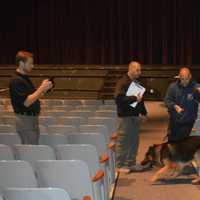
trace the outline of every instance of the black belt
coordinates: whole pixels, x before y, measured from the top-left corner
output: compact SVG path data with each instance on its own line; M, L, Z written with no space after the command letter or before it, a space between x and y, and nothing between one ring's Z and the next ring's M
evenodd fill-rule
M16 112L16 114L24 115L29 116L38 116L39 114L40 113L32 112L26 111L28 112Z

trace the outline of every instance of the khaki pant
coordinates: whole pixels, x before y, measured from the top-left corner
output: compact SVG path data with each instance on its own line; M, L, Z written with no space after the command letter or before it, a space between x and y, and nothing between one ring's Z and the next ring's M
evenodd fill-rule
M122 167L134 165L136 162L136 158L138 150L139 139L139 135L140 121L139 117L133 116L129 117L123 117L119 118L118 133L118 137L116 147L116 164L118 168Z
M38 116L28 116L24 115L16 114L16 130L19 136L20 136L21 142L23 144L38 144L39 142L39 136L40 134L39 129Z

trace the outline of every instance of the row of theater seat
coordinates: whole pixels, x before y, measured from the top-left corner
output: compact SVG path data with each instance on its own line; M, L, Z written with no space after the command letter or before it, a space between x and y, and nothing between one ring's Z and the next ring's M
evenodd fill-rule
M17 144L19 145L12 145L12 147L7 145L0 145L0 160L14 160L14 159L27 161L31 163L34 169L38 160L57 160L55 159L64 160L79 160L83 161L87 164L89 171L90 176L93 182L102 180L102 186L105 191L101 194L108 195L111 187L111 171L109 159L112 159L106 154L99 156L99 153L95 147L95 146L88 144L70 144L60 145L54 146L54 150L52 147L45 145L23 145ZM1 177L2 170L0 162L0 186L1 184L1 180L4 180L6 177ZM73 176L77 176L76 171L75 170ZM3 172L3 176L6 174Z
M8 188L10 189L6 189L2 194L2 196L0 196L0 200L71 200L68 193L64 190L59 188ZM88 198L85 198L85 200L88 200Z
M90 197L90 199L98 200L102 200L106 199L105 194L106 194L104 185L103 184L103 172L99 173L97 177L91 177L90 172L87 165L84 161L80 160L39 160L41 161L36 161L33 167L29 162L23 161L0 161L0 182L1 194L3 194L5 189L12 188L30 188L45 187L60 188L65 190L69 195L70 199L84 199L84 197Z
M20 159L25 161L7 161L0 161L0 163L7 163L11 166L15 165L15 162L20 163L21 167L27 161L32 164L32 170L37 174L36 178L37 183L32 190L30 187L23 192L24 198L26 198L27 191L32 191L27 194L33 193L41 187L53 187L65 189L69 193L68 197L72 199L88 199L107 200L113 184L115 180L115 155L113 149L115 137L111 133L115 130L116 122L116 110L113 100L104 104L100 101L54 100L43 100L40 121L40 128L41 132L40 141L40 145L19 145L20 141L18 135L14 134L14 118L12 110L10 106L0 105L4 109L0 110L3 116L1 119L4 123L0 128L0 142L5 144L0 146L0 159L4 159L2 148L10 149L10 154L12 159ZM18 188L17 191L11 191L17 196L24 189ZM12 127L7 133L3 130L3 126ZM21 187L26 187L30 184L25 184ZM108 113L106 117L102 112ZM17 171L17 176L21 173ZM48 157L45 153L49 152ZM51 170L48 173L46 169ZM99 112L101 116L97 116ZM111 142L110 144L110 138L112 138ZM7 173L11 175L13 173ZM19 187L17 185L13 187ZM11 146L6 146L6 144ZM0 173L1 175L1 166Z
M52 116L42 116L39 118L40 130L41 134L45 133L49 133L51 134L56 133L60 133L64 134L77 132L82 131L83 127L83 125L101 125L106 126L107 130L112 132L116 127L117 119L116 117L102 117L104 116L98 117L89 117L89 118L78 116L60 116L55 117L51 115ZM3 116L0 120L0 132L5 132L9 133L10 132L16 132L15 129L15 117L13 116L14 117ZM112 112L107 111L108 114L112 114Z

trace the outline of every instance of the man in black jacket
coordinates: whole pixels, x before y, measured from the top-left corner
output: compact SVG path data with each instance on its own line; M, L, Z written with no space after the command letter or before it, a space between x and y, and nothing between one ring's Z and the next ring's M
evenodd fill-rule
M180 69L179 74L179 80L171 84L170 85L167 91L165 98L165 103L168 109L169 115L168 137L169 142L170 141L178 141L190 135L192 128L197 117L198 110L199 90L200 92L199 84L192 80L192 76L190 71L188 68L184 67Z
M124 172L136 171L140 171L143 169L142 166L136 163L136 158L138 149L139 141L139 132L140 120L139 115L142 114L146 119L147 112L141 95L134 94L133 93L131 97L126 95L128 89L130 85L133 81L137 84L137 79L141 74L141 65L137 62L133 61L129 63L128 72L117 82L114 94L115 101L117 106L117 111L119 119L118 136L116 147L116 165L119 171ZM132 107L131 104L137 102L136 107Z

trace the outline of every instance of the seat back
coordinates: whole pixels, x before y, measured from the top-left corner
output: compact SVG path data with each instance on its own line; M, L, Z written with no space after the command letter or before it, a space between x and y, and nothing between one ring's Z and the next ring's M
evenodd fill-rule
M55 134L51 135L40 135L39 142L42 145L48 145L52 147L54 147L59 144L67 144L68 142L66 135L58 134Z
M95 125L88 124L86 125L80 125L80 133L100 133L104 135L106 139L106 142L109 142L110 141L110 137L109 136L107 127L104 125L97 125L99 124Z
M0 161L0 192L1 192L7 188L16 187L25 187L27 188L32 187L36 187L38 186L36 178L33 170L31 166L28 162L24 161Z
M21 144L21 141L18 135L16 134L11 134L3 133L5 134L0 134L0 143L3 144L10 145L17 144Z
M103 134L93 133L89 133L85 134L85 133L83 134L76 134L70 135L68 136L68 140L70 144L90 144L96 147L97 151L100 157L103 154L107 153L107 147L105 138Z
M32 164L33 167L34 165L37 160L56 160L56 156L54 151L50 146L44 145L14 145L15 152L16 154L16 158L19 160L23 160L27 161Z
M37 173L39 179L39 183L41 187L56 187L61 188L67 191L72 199L83 199L84 196L90 196L92 200L94 198L90 176L88 167L86 163L82 161L73 160L62 160L52 161L48 160L50 161L37 161L36 165Z
M4 144L0 144L0 160L15 160L13 152L10 146Z
M116 120L115 118L105 117L89 117L88 120L88 124L95 124L93 125L97 124L101 124L104 125L108 128L109 132L109 135L111 135L114 130L115 132L116 126Z
M56 146L56 150L57 158L63 160L81 160L86 162L89 168L91 177L92 176L95 176L96 172L100 169L99 160L97 151L95 147L91 145L81 144L69 144L65 145L60 145Z
M48 126L48 133L51 134L60 134L67 135L72 133L76 133L77 132L77 128L75 126L69 125L52 125Z
M65 190L57 188L9 188L4 191L4 194L5 200L70 200L70 198L68 194Z

